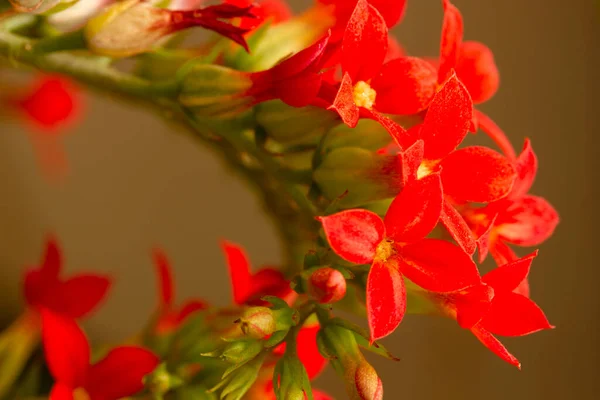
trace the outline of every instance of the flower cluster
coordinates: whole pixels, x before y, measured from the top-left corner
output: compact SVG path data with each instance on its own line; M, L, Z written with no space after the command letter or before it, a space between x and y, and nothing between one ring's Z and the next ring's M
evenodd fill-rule
M330 396L311 389L311 381L330 363L343 378L350 399L383 399L383 383L362 353L368 351L396 360L378 341L394 333L407 313L431 313L455 320L501 359L519 368L521 364L495 336L522 336L553 327L530 295L528 277L538 249L522 257L512 246L537 247L552 235L560 217L546 199L530 194L539 164L529 139L519 154L495 121L474 107L491 99L499 87L499 74L491 50L482 43L463 40L464 23L460 11L448 0L444 0L439 56L433 58L408 55L389 31L405 17L406 0L318 0L304 13L295 17L283 0L227 0L211 5L199 0L178 0L170 2L82 0L75 6L61 0L13 1L15 12L45 14L31 20L42 39L6 34L25 44L29 55L20 61L65 73L167 110L172 120L179 120L213 146L261 192L266 210L274 217L286 247L286 260L279 266L266 266L254 271L242 247L223 240L221 246L231 281L232 298L224 304L195 297L177 305L171 265L166 252L157 246L151 252L158 282L158 305L143 330L123 345L93 352L78 320L89 315L104 300L113 280L104 275L84 274L61 278L62 257L56 239L49 236L41 266L26 271L23 290L28 310L0 338L0 392L1 398L35 368L35 348L41 340L48 372L53 381L50 400L72 399L113 400L138 394L159 398L327 400ZM80 108L76 89L64 78L44 77L30 93L6 98L15 115L25 116L47 137L55 137L77 116ZM200 27L215 34L200 44L183 48L189 28ZM368 331L337 316L339 309L367 316ZM134 60L131 75L110 65L122 57ZM469 143L479 130L493 147ZM38 394L43 388L26 389Z

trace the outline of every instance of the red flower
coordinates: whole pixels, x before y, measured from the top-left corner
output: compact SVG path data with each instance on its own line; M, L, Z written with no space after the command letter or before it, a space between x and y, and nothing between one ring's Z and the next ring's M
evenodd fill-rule
M435 227L440 217L443 199L440 175L436 173L408 183L391 204L383 220L375 213L359 209L344 211L330 216L320 217L326 236L334 252L346 260L358 264L371 264L367 285L367 310L372 342L390 334L400 323L404 315L406 307L406 293L403 276L427 290L437 292L448 292L462 289L480 282L479 274L475 265L468 255L459 248L446 241L425 238Z
M438 80L441 84L450 76L453 70L469 92L475 104L483 103L491 98L499 88L499 74L492 51L485 45L479 42L471 41L463 42L463 19L459 10L448 0L443 0L444 16L440 46L440 55L438 75ZM494 140L507 157L512 159L516 156L513 148L505 134L490 118L480 111L475 110L473 117L473 127L478 126Z
M252 12L256 19L246 19L242 20L241 27L251 29L257 25L257 21L264 22L271 21L274 23L278 23L283 22L291 18L292 14L291 10L284 0L261 0L257 2L250 0L225 0L225 3L231 4L241 8L253 6L254 5Z
M143 377L153 371L159 363L159 359L152 353L144 348L131 346L114 348L101 360L97 364L90 365L90 346L84 333L78 326L74 320L55 314L47 310L42 310L42 338L47 363L55 382L50 395L50 400L71 400L78 395L93 400L117 400L134 394L142 390L144 386L142 381Z
M59 276L62 265L62 257L56 241L53 237L49 237L46 243L46 250L40 267L28 270L25 274L24 285L24 295L29 306L39 311L45 308L70 318L81 318L86 316L96 308L106 295L111 283L109 277L86 273L77 275L62 281Z
M275 99L279 99L289 105L296 107L302 107L311 104L316 98L320 90L322 81L320 60L329 40L329 34L309 47L284 60L269 70L257 72L249 74L252 84L251 88L243 95L253 97L256 104L257 103Z
M472 146L456 150L467 134L472 114L472 103L466 88L453 74L434 97L428 110L423 123L409 130L407 134L396 137L401 146L405 148L419 139L424 142L423 160L418 171L418 176L426 176L431 173L440 173L446 198L442 211L442 222L460 246L469 254L473 254L476 246L468 227L451 202L476 202L485 203L495 201L507 196L512 187L516 173L511 161L490 148L479 146Z
M522 152L516 160L517 179L509 195L505 198L481 208L466 208L463 213L478 240L480 263L485 259L489 251L499 265L505 264L518 258L507 244L514 244L520 246L537 246L543 242L551 236L559 221L558 213L545 199L528 194L536 176L538 162L529 140L526 140Z
M221 246L225 255L230 274L234 303L238 305L247 304L261 304L260 298L267 295L271 295L279 297L289 302L295 295L288 282L280 271L274 268L268 267L263 268L254 274L251 274L249 261L244 251L240 246L226 241L222 241Z
M189 316L198 311L206 309L208 306L206 302L200 299L192 299L187 301L179 307L175 307L174 302L175 295L174 292L174 284L172 274L172 269L169 261L163 250L157 248L153 252L153 257L157 272L159 287L159 304L158 308L159 316L156 325L156 329L158 333L168 333L174 330Z
M331 107L336 111L348 126L355 127L361 116L378 120L389 129L389 125L397 125L385 117L380 113L399 114L414 114L426 108L435 92L437 84L436 70L427 61L412 57L401 57L385 63L388 46L388 30L385 19L379 11L365 0L358 0L346 27L341 48L341 63L343 78ZM398 126L392 129L403 130Z
M532 254L497 268L482 277L483 284L471 287L460 292L442 295L436 294L431 294L446 315L456 318L461 327L468 329L487 347L502 359L519 368L521 364L493 335L507 336L511 337L527 335L542 330L552 328L542 310L529 298L516 292L520 283L527 279L532 261L537 255L537 251Z

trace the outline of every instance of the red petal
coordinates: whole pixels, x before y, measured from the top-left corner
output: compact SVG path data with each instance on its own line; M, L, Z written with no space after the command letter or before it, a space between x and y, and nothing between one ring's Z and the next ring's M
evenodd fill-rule
M57 278L60 272L62 264L62 257L61 252L59 246L55 237L49 236L46 242L46 247L42 263L41 269L46 278L46 279Z
M317 217L322 224L327 238L334 252L346 260L358 264L372 263L376 249L385 236L385 228L383 220L376 214L366 210L356 209L344 211L329 216Z
M406 130L396 122L376 111L367 110L363 110L365 115L381 124L399 146L405 140Z
M268 71L272 80L283 80L299 74L307 70L314 72L318 72L317 64L326 49L330 36L328 34L307 48L282 61Z
M506 293L497 293L488 312L482 320L481 325L487 330L495 334L503 336L521 336L552 328L542 310L531 300L526 297L515 293L510 292Z
M297 338L297 350L299 359L303 363L308 375L311 380L320 374L327 365L327 361L320 353L317 346L317 334L321 326L317 325L305 326L299 331Z
M343 40L342 49L342 58L341 63L343 71L348 74L354 82L371 80L376 75L382 66L387 52L388 40L388 31L385 21L379 12L365 0L358 0L358 1L346 28Z
M475 109L474 111L474 115L478 123L478 128L488 135L497 145L504 154L507 157L512 160L516 158L516 154L510 141L502 129L488 116L480 111Z
M395 242L414 242L423 238L431 232L439 220L442 206L442 188L439 174L432 174L420 179L409 183L393 201L390 206L385 216L384 221L388 237L392 238Z
M531 146L530 140L526 139L521 153L517 159L515 167L517 172L517 177L510 195L513 198L517 198L525 196L529 191L536 177L538 165L538 159Z
M73 388L70 387L61 383L55 383L53 387L49 396L49 400L74 400L73 393Z
M384 113L404 115L410 115L415 114L427 108L436 93L437 85L437 71L431 64L422 59L414 57L402 57L386 63L381 69L379 74L373 80L371 85L377 93L376 103L375 105L378 110Z
M290 282L284 276L281 271L273 268L263 268L251 277L251 287L248 296L244 301L245 303L260 304L264 304L259 298L267 295L276 296L284 299L292 290L290 286Z
M441 159L452 151L461 143L468 132L473 109L472 102L468 93L463 84L461 84L454 74L449 79L434 97L432 102L426 115L421 129L420 138L424 140L425 144L425 158L431 160Z
M451 292L460 290L480 283L481 281L476 265L467 254L458 247L446 241L435 239L425 239L415 243L403 246L400 250L402 258L401 271L405 276L416 284L427 290L435 292Z
M182 323L188 317L197 312L208 308L208 304L201 300L192 300L185 303L181 308L177 316L176 321L177 324Z
M378 340L388 335L394 331L402 320L406 310L406 290L402 276L398 270L396 261L391 259L386 262L376 261L372 265L368 276L366 302L371 339L371 342Z
M77 92L70 82L63 78L43 76L38 79L34 85L34 90L26 97L20 100L19 104L30 120L45 130L52 130L70 123L77 117L79 104L80 100L77 95Z
M495 227L495 221L498 215L495 215L489 223L487 227L479 237L476 242L479 252L479 264L482 264L485 260L489 252L490 247L491 235ZM494 242L498 242L495 239Z
M153 257L159 282L160 303L160 307L170 306L173 302L174 292L174 287L170 263L164 251L158 248L153 250Z
M440 62L438 80L441 82L448 78L451 70L456 67L460 53L463 36L463 20L459 10L448 0L443 0L444 12L444 16L440 46Z
M489 349L498 356L505 361L521 370L521 363L503 346L501 342L497 339L488 331L483 328L479 325L477 325L471 328L471 332Z
M386 56L384 63L402 57L406 56L406 51L398 41L394 37L390 36L388 38L388 48Z
M105 399L120 399L134 394L142 390L145 387L142 381L143 377L153 371L158 365L160 361L158 357L151 352L143 348L139 347L127 346L129 347L118 347L112 350L100 361L90 368L89 376L85 388L92 398Z
M74 320L54 313L45 309L41 309L42 321L42 337L46 361L52 375L55 381L72 388L76 388L84 384L88 370L90 361L90 349L86 336Z
M239 305L244 303L251 291L251 282L250 267L248 259L243 249L237 245L226 241L222 241L221 246L226 258L226 262L228 266L232 288L234 302Z
M86 316L96 308L105 297L111 285L111 281L107 276L91 275L79 275L71 278L57 286L56 293L53 294L52 305L55 311L73 318L81 318Z
M360 116L360 111L354 101L354 91L352 81L347 72L343 78L338 91L331 107L329 108L336 111L340 116L343 122L350 127L353 128L357 126Z
M455 68L457 76L465 84L475 104L487 101L495 94L498 89L500 80L498 70L495 63L493 53L488 47L481 43L473 41L467 41L462 43L460 50L460 55Z
M457 321L460 326L465 329L469 329L479 322L486 314L490 308L492 299L494 298L494 291L489 285L479 284L460 292L456 297L455 304L457 311Z
M559 217L556 211L545 199L535 196L526 196L516 201L505 214L499 215L497 222L497 232L501 238L509 242L522 246L536 246L542 243L552 235L559 221Z
M500 239L496 239L490 247L490 252L496 263L499 266L509 263L518 259L519 258L511 248L505 243Z
M440 219L442 223L459 246L469 255L473 255L477 245L471 230L461 215L448 200L444 200L443 206Z
M317 96L321 87L322 79L321 75L309 72L292 78L287 79L283 82L275 86L274 91L274 96L290 106L299 108L310 105Z
M494 288L497 293L505 293L514 291L528 276L532 262L539 252L537 250L531 254L517 260L501 266L489 272L483 276L482 281Z
M508 195L515 181L516 173L512 163L502 155L486 147L480 146L472 146L455 151L446 157L441 164L442 168L442 180L444 188L444 192L459 201L476 202L486 203L498 200Z
M396 0L392 1L388 0L369 0L369 3L378 10L385 19L387 26L390 27L394 26L399 23L404 15L406 8L407 0Z
M416 180L419 166L420 166L423 160L424 148L424 142L421 140L417 140L416 142L405 150L399 153L400 163L402 170L402 183L405 187L409 183Z

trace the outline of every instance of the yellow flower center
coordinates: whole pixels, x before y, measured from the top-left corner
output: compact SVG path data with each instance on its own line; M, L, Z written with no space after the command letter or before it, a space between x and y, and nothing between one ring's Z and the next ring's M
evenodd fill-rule
M369 110L373 108L376 98L377 94L375 90L371 88L371 87L368 83L363 81L358 81L354 87L353 96L355 104L359 107L365 108Z
M84 388L80 387L73 391L73 396L74 400L91 400L91 398L87 391Z
M375 259L385 262L386 261L392 256L394 252L393 243L391 240L384 239L377 247L376 250Z

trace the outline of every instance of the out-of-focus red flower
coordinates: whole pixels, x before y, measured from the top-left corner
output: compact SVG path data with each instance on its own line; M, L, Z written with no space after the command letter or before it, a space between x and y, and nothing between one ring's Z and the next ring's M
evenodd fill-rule
M246 304L257 305L265 304L259 299L266 295L276 296L289 302L295 298L295 292L291 289L290 284L281 272L275 268L269 267L265 267L252 274L250 264L247 256L245 252L239 245L226 241L222 241L221 246L226 258L230 276L234 303L238 305Z
M518 258L508 244L530 247L537 246L542 243L552 235L559 221L558 213L545 199L528 194L536 176L538 161L530 142L526 140L522 151L515 163L517 178L509 195L505 198L482 207L468 207L463 210L463 215L473 230L474 235L478 238L479 253L480 263L485 259L489 251L499 266L513 261Z
M530 255L501 266L484 275L482 279L483 283L455 293L439 294L430 294L445 314L457 320L461 327L468 329L487 347L502 359L519 368L521 364L493 335L507 336L511 337L528 335L542 330L552 328L542 310L532 300L518 292L519 285L527 279L532 261L537 255L537 251Z
M380 113L397 114L414 114L426 108L434 94L437 87L437 74L435 68L425 60L413 57L401 57L385 63L388 52L389 35L386 21L380 12L366 0L358 0L346 25L340 51L340 60L343 77L331 106L348 126L355 127L361 116L374 119L380 122L388 129L404 130Z
M491 98L498 90L500 78L492 51L485 45L479 42L471 41L463 41L464 25L461 13L449 0L442 0L444 11L444 16L440 46L440 54L438 74L438 80L441 84L446 80L453 70L469 92L475 104L483 103ZM480 111L475 110L471 127L475 132L478 127L492 138L507 157L514 159L516 155L513 148L505 134L489 117Z
M405 134L397 138L400 146L405 148L418 140L422 140L424 144L423 162L420 164L417 175L421 177L433 173L440 173L445 197L441 220L457 243L469 254L473 254L476 247L475 242L465 221L454 207L453 203L477 202L484 203L492 202L507 196L511 189L516 177L516 172L511 161L494 150L481 146L473 146L457 149L467 135L472 115L472 103L468 91L455 75L452 75L435 95L428 110L423 123L412 128Z
M143 348L131 346L114 348L101 360L95 364L90 364L90 347L86 336L74 320L47 310L42 310L42 337L46 360L55 383L50 394L50 400L71 400L75 398L88 398L94 400L117 400L134 394L144 389L143 377L153 371L158 365L160 361L153 353Z
M85 273L77 275L64 280L59 277L62 266L62 256L55 237L48 237L46 244L46 249L41 265L37 268L29 269L25 274L23 292L28 305L36 310L47 309L70 318L82 318L92 312L105 297L111 284L111 280L107 276Z
M420 179L409 182L391 204L383 220L375 213L365 210L354 209L319 218L323 225L324 231L333 251L345 260L358 264L371 264L367 282L367 310L372 342L388 335L400 324L406 309L406 292L403 275L426 290L436 292L448 292L462 289L480 283L480 277L476 266L468 255L458 247L446 241L425 238L437 224L442 211L443 197L441 179L439 173L434 173Z
M158 308L159 316L155 326L158 333L169 333L176 329L189 316L198 311L206 309L208 305L203 299L192 299L188 300L178 307L174 306L175 292L171 265L168 258L162 249L156 248L153 252L153 259L155 264L158 279L159 303Z
M243 19L240 27L245 28L249 28L251 29L257 25L257 20L260 23L270 21L276 24L288 20L293 15L288 5L285 0L261 0L257 1L247 0L225 0L225 3L231 4L240 7L245 7L254 6L252 12L256 20Z

